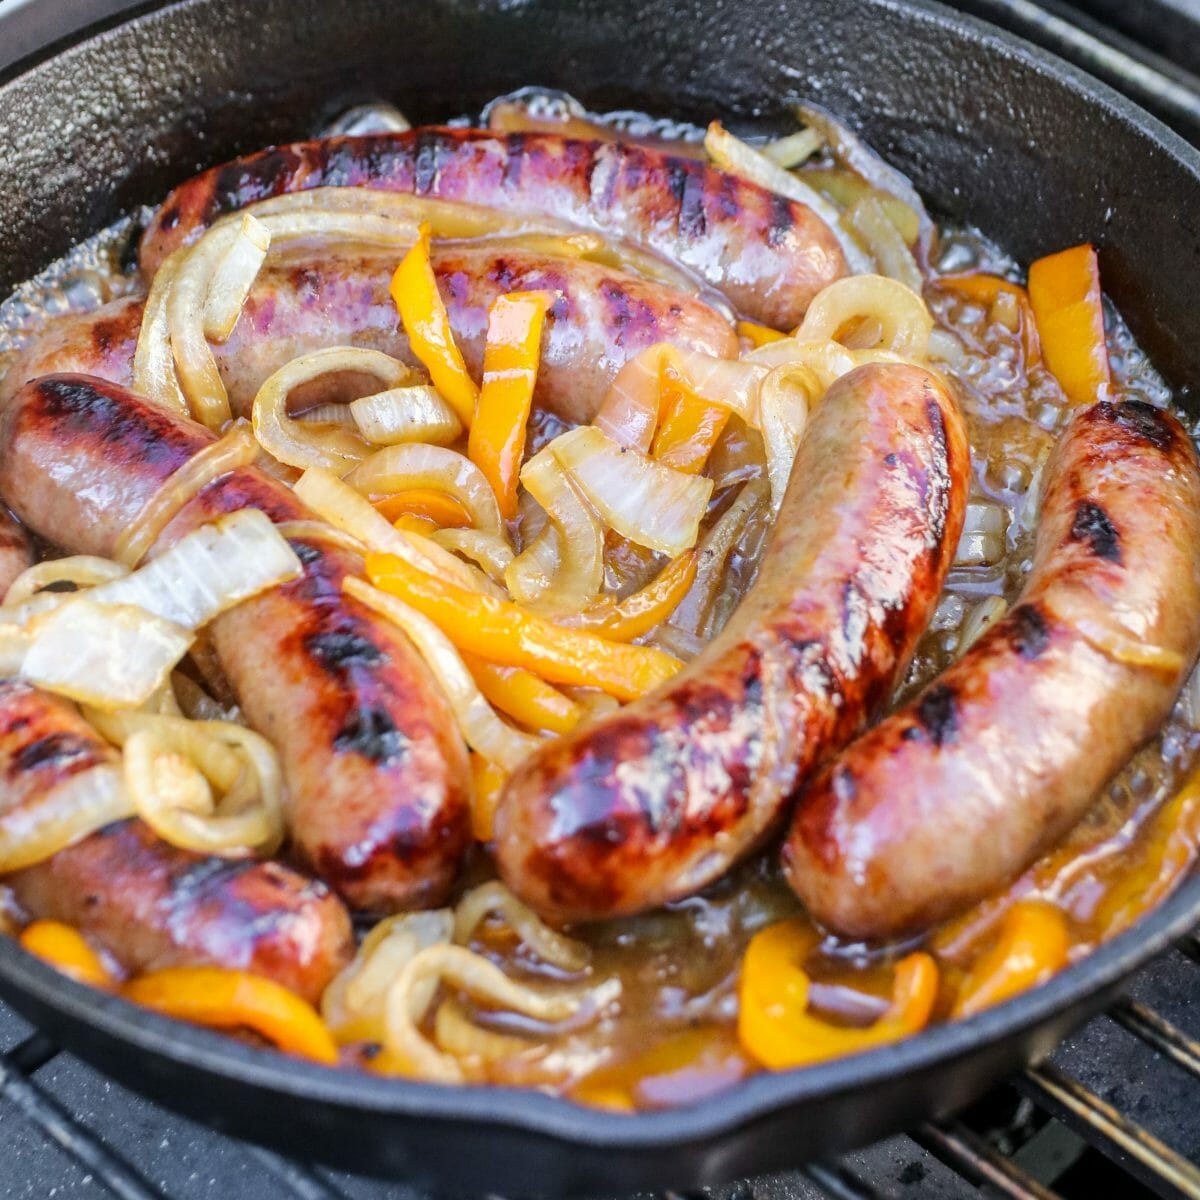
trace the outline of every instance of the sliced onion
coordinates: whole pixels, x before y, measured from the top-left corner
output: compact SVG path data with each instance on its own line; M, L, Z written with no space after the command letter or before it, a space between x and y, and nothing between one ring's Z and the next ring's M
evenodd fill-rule
M812 370L820 382L823 391L828 389L839 377L853 369L857 364L852 352L839 343L832 341L801 341L795 337L788 337L755 349L747 353L745 359L765 368L797 363L802 364Z
M295 494L310 508L329 523L358 540L365 548L397 555L424 572L444 578L461 586L499 597L504 594L488 578L428 538L395 528L358 492L328 471L313 467L304 473L294 487Z
M269 250L271 235L266 226L249 213L243 213L233 242L215 266L204 309L204 334L210 341L225 342L234 329L250 291Z
M698 567L695 581L669 621L669 626L695 636L699 636L714 603L726 582L726 567L731 553L743 534L751 517L766 501L769 494L769 485L765 480L757 479L746 483L733 503L706 533L698 549Z
M256 853L269 857L283 843L284 831L281 772L275 752L265 738L241 726L222 722L196 722L177 717L143 714L121 714L114 723L120 728L116 740L123 744L125 788L139 816L170 844L196 853L235 857ZM219 803L214 796L213 787L224 793Z
M323 521L313 520L295 520L276 524L275 528L279 535L288 541L314 542L363 556L366 549L359 540Z
M919 223L919 242L923 251L927 250L933 234L933 224L919 195L904 175L872 150L846 126L815 105L808 103L794 106L797 119L820 134L838 162L875 188L898 199L917 214Z
M452 495L470 515L473 527L486 533L499 534L502 526L500 512L493 489L479 467L464 455L443 447L420 444L400 444L386 447L373 453L346 476L346 482L365 495L390 495L418 488L431 488Z
M860 275L843 278L822 289L813 300L794 337L799 341L823 342L836 340L839 332L852 322L872 318L879 322L881 333L877 348L919 361L926 359L932 319L920 296L895 280L879 275Z
M708 127L704 141L705 147L717 167L806 206L826 225L839 243L851 273L869 272L873 266L851 237L842 228L837 210L818 192L796 175L790 173L766 156L735 137L714 120Z
M1004 553L1007 524L1005 509L993 501L972 501L966 507L963 529L953 562L955 566L991 566L999 562Z
M1008 606L1004 598L999 596L987 596L972 608L961 627L957 643L957 654L964 654L992 624L1004 615Z
M369 375L380 381L381 390L393 389L412 380L412 370L398 360L379 351L349 347L330 347L294 359L278 370L260 387L253 404L254 434L265 450L281 462L297 468L323 467L344 474L365 458L372 448L357 431L340 425L319 428L291 417L288 412L288 397L294 389L326 375L350 372Z
M101 557L86 555L79 555L55 559L48 559L30 566L14 579L4 599L5 609L21 604L51 585L68 582L80 589L108 582L129 574L128 569L121 564Z
M190 247L183 247L171 254L159 267L154 276L145 305L133 361L132 390L137 394L187 416L191 416L191 410L177 377L167 318L167 301L181 262L190 252Z
M713 489L712 480L668 468L638 452L620 447L595 426L574 429L554 440L549 447L602 519L631 541L674 557L695 544L700 524Z
M384 593L360 580L348 576L342 583L345 591L401 628L418 649L449 700L464 739L470 748L507 771L512 771L541 744L539 739L518 731L502 721L482 694L454 645L433 622L397 598Z
M193 642L193 634L189 630L132 605L100 604L87 593L75 597L37 621L32 644L20 668L21 677L40 688L105 709L141 706L160 688Z
M429 534L432 540L444 548L471 559L483 569L494 582L503 583L506 571L514 560L514 552L502 534L491 534L472 529L438 529Z
M616 374L594 419L594 424L619 445L649 454L659 416L661 375L664 364L673 354L673 348L664 342L645 349L626 362Z
M761 430L767 459L767 474L770 486L770 511L773 518L778 515L791 473L795 458L807 422L810 406L821 397L823 389L813 370L802 363L791 363L774 368L763 381L759 397Z
M237 423L222 437L199 452L170 476L144 506L133 521L125 528L114 546L113 558L128 567L136 566L184 505L217 478L254 462L259 450L248 424L243 421Z
M673 367L682 374L693 391L706 401L726 406L754 428L758 426L758 392L768 368L748 357L734 360L720 359L695 350L679 349L675 353Z
M469 945L479 925L490 916L501 916L523 944L527 946L542 960L565 971L575 972L582 971L590 960L590 949L585 943L565 936L550 927L531 909L523 903L500 881L492 881L474 888L462 897L455 909L453 940L462 945Z
M604 583L604 532L597 514L577 490L551 449L546 448L525 463L519 476L526 490L547 514L548 524L534 541L507 569L504 579L514 599L527 604L539 602L567 610L587 604L598 595Z
M422 442L438 445L450 445L462 434L462 425L454 411L431 385L414 385L396 388L351 401L349 410L363 438L372 444L385 445L413 442Z
M791 170L810 158L823 147L823 138L817 130L810 128L805 128L796 132L774 140L761 147L760 153L781 168Z
M138 571L93 589L86 595L95 604L132 605L193 632L228 609L257 594L301 575L303 568L298 557L265 514L256 509L242 509L194 530Z
M843 222L861 238L881 272L901 283L919 295L923 284L923 277L912 254L895 224L890 220L882 203L874 195L867 195L855 202L843 216Z
M102 763L72 776L31 801L0 812L0 874L6 874L41 862L112 822L131 816L135 810L124 788L122 768L116 763Z

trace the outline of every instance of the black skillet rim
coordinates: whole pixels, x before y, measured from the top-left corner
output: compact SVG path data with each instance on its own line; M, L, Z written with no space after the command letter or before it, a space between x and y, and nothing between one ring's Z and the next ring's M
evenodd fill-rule
M381 1116L476 1122L604 1148L659 1149L729 1134L775 1112L854 1091L953 1061L980 1047L1030 1032L1073 1008L1085 1013L1088 999L1113 988L1141 964L1159 954L1200 922L1200 876L1194 874L1156 909L1113 940L1037 988L967 1020L938 1025L895 1045L793 1071L759 1074L692 1106L626 1115L589 1108L534 1090L492 1086L448 1086L378 1077L344 1069L323 1067L268 1051L255 1050L209 1030L177 1022L67 979L7 938L0 938L0 983L34 1003L128 1046L206 1074L298 1099ZM881 8L912 15L932 26L950 25L1003 58L1014 58L1039 73L1051 75L1138 132L1195 175L1200 195L1200 153L1148 113L1090 76L1015 36L929 0L876 0ZM175 5L130 4L126 14L104 6L100 24L78 20L79 0L73 0L75 32L46 51L23 58L22 69L79 43L101 30ZM15 74L0 70L4 82Z

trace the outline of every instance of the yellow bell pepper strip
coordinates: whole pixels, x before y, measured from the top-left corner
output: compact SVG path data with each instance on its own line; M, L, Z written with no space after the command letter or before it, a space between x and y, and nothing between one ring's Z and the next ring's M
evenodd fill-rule
M784 339L787 335L769 327L753 322L745 320L739 320L736 324L736 330L739 336L750 341L755 348L776 341Z
M333 1037L313 1007L297 995L273 981L246 972L212 967L175 967L152 972L136 978L125 985L121 994L128 1000L182 1020L206 1026L225 1029L248 1028L272 1042L279 1050L331 1066L339 1059Z
M952 1013L955 1018L970 1016L1043 982L1066 964L1070 942L1065 916L1058 908L1044 901L1023 900L1015 903L1006 915L996 944L975 963L961 986Z
M537 374L545 313L558 294L550 291L515 292L500 296L490 305L485 346L483 380L468 440L468 455L490 482L503 517L510 521L517 516L517 484L525 449L526 431Z
M578 724L583 714L581 707L563 693L532 672L519 667L501 666L464 652L462 658L484 696L492 705L528 728L566 734Z
M738 1036L744 1049L767 1068L781 1070L855 1053L895 1041L921 1029L928 1022L938 991L938 970L931 956L917 951L896 963L891 1006L879 1020L865 1028L838 1026L808 1014L809 979L802 966L817 939L812 925L802 918L773 924L753 936L743 959L739 984Z
M487 843L493 838L494 815L501 791L509 775L500 767L473 751L469 754L473 793L470 813L473 835L478 842Z
M990 307L1000 293L1007 293L1015 298L1020 316L1020 329L1026 366L1031 367L1042 363L1042 354L1036 321L1027 290L1020 285L996 275L978 272L969 274L944 276L937 280L937 285L955 292L969 299Z
M724 406L707 402L691 388L680 372L669 366L664 366L660 376L660 412L665 414L659 424L651 450L652 457L666 465L687 473L697 474L702 471L733 410Z
M465 427L469 427L473 418L478 397L478 388L468 373L461 353L454 339L446 309L439 292L430 262L430 231L428 223L421 223L416 243L401 262L391 280L390 291L414 355L426 369L436 390L453 408Z
M23 948L74 980L97 988L108 989L116 985L117 981L97 953L74 926L51 920L37 920L26 926L20 933L18 941Z
M687 594L696 576L698 562L697 551L692 549L670 561L649 585L618 602L606 599L578 613L560 619L560 623L569 627L585 629L615 641L628 642L646 633L667 619Z
M399 597L435 622L458 648L502 665L524 667L555 683L597 687L622 700L632 700L671 678L683 667L679 660L656 647L628 645L557 625L509 601L463 588L432 576L389 554L368 554L366 561L367 576L377 588Z
M1028 292L1040 339L1045 363L1073 405L1086 405L1097 401L1111 380L1104 330L1099 271L1096 253L1092 245L1084 244L1037 260L1029 268Z
M471 525L471 516L456 497L433 488L413 488L373 500L373 507L390 521L394 522L403 515L417 516L427 519L437 528L465 528Z

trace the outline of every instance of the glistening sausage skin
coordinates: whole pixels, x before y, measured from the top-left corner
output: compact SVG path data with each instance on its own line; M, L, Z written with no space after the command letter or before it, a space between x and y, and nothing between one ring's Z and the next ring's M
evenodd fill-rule
M542 913L563 920L584 920L638 912L694 892L726 871L779 826L796 787L823 758L850 739L885 702L930 618L962 527L970 459L961 413L941 380L908 364L860 367L835 383L811 417L757 582L721 634L686 670L652 695L541 749L516 771L503 793L495 816L499 870L510 888Z
M790 884L819 922L848 937L880 938L917 930L963 909L1003 887L1079 820L1107 780L1162 726L1200 649L1200 465L1188 435L1172 415L1140 402L1100 403L1075 417L1049 465L1032 569L1015 607L960 659L912 701L853 744L802 791L784 853Z

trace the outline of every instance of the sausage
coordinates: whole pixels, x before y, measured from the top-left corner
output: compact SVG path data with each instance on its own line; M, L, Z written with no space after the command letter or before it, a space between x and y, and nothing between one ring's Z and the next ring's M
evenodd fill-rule
M7 592L16 578L33 563L33 553L31 543L25 531L9 513L0 508L0 601Z
M362 571L359 557L313 537L291 541L304 566L303 576L230 609L210 626L215 648L246 718L278 748L286 781L293 852L301 864L332 885L354 908L379 911L436 904L445 896L470 839L467 755L444 694L407 637L340 590L344 576ZM115 385L81 376L50 376L26 385L0 413L0 495L39 534L72 552L111 555L119 534L170 476L214 439L209 431ZM277 522L313 518L288 487L254 467L244 467L215 480L186 504L164 530L151 553L161 551L193 528L230 511L256 506Z
M615 373L630 358L648 346L664 341L724 358L737 353L737 337L725 318L692 296L589 261L534 254L520 249L457 245L434 247L431 260L457 341L474 378L481 378L488 307L498 295L515 290L552 290L561 293L550 309L535 395L537 404L574 423L590 423ZM270 260L253 287L230 339L212 348L235 415L247 415L261 383L293 357L332 345L355 345L381 350L416 366L388 289L397 255L357 254ZM51 373L83 373L126 385L132 382L132 364L143 313L143 301L124 298L91 313L62 318L48 327L10 366L6 381L0 381L0 404L27 381ZM340 397L309 392L313 402Z
M746 316L784 330L798 324L814 294L847 272L844 257L832 230L809 208L705 163L634 143L569 138L547 133L503 133L479 129L424 127L401 133L332 138L274 147L202 172L172 191L148 225L141 243L141 267L149 277L172 250L190 241L221 214L284 193L329 186L356 186L479 205L509 213L544 216L636 243L681 265L720 290Z
M817 920L848 937L878 938L914 931L961 910L1007 884L1079 820L1107 780L1161 727L1200 648L1200 472L1194 447L1175 417L1141 402L1100 403L1076 416L1049 465L1032 569L1012 610L930 686L847 749L801 792L784 854L788 879ZM1150 644L1179 657L1175 669L1124 661L1102 646L1111 637Z
M692 893L725 872L778 828L795 787L818 762L853 736L887 699L930 618L962 528L970 458L961 413L943 382L923 369L899 364L862 366L837 381L817 408L801 445L775 530L756 582L724 630L684 671L650 696L539 750L515 772L500 799L496 817L497 858L504 881L524 900L554 920L585 920L637 912Z
M113 823L31 867L9 874L5 879L23 910L32 917L59 920L77 927L130 973L183 965L214 965L263 975L315 1002L328 982L353 954L353 938L348 912L327 887L276 863L205 856L171 847L138 819ZM0 680L0 809L7 813L33 802L55 786L91 768L118 761L117 752L97 735L71 706L18 680Z

